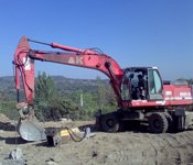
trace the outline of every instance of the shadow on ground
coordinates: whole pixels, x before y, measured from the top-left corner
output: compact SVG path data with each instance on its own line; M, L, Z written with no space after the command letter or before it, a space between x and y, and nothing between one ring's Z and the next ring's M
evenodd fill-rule
M122 121L120 124L120 128L119 132L125 132L129 131L130 133L130 131L136 133L149 133L147 124L145 123L141 123L137 121ZM104 132L94 124L85 124L87 125L82 125L78 127L80 130L85 131L85 129L89 127L92 133L93 132Z
M16 131L16 127L13 123L9 122L1 122L0 120L0 130L9 131Z
M20 137L1 137L0 135L0 141L5 141L6 144L15 144L16 145L28 143Z

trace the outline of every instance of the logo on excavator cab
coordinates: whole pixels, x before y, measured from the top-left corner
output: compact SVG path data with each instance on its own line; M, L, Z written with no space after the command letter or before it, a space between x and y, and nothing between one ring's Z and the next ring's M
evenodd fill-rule
M83 57L79 56L74 56L76 57L70 57L68 60L69 65L70 64L74 64L81 65L83 64Z

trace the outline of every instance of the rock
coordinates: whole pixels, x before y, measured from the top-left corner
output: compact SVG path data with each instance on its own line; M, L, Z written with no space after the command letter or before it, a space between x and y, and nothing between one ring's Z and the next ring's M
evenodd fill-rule
M92 152L92 157L97 157L98 156L98 152L95 150L93 151Z
M56 162L49 161L48 160L47 165L58 165Z
M85 131L86 134L85 139L87 139L96 135L95 133L91 133L91 131L90 127L87 127Z
M58 162L57 164L53 158L48 159L50 160L46 160L46 165L58 165Z
M19 148L18 148L14 149L14 150L10 152L9 157L10 159L17 160L23 160L23 154L21 149Z
M0 121L3 122L7 122L11 120L5 115L6 114L0 113L0 114Z

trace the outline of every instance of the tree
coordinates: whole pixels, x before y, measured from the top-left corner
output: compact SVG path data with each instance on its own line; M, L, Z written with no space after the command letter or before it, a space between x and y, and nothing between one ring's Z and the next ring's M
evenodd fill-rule
M53 80L52 81L51 77L47 76L45 72L42 72L44 73L38 75L35 89L36 93L35 100L35 106L37 117L41 120L58 120L63 117L66 116L69 112L75 109L72 103L72 102L66 100L59 95L56 89Z
M98 109L100 109L106 112L107 110L107 112L112 111L114 111L116 107L116 102L115 95L113 91L111 86L104 81L106 80L101 80L100 76L99 78L98 76L96 80L97 84L97 97Z

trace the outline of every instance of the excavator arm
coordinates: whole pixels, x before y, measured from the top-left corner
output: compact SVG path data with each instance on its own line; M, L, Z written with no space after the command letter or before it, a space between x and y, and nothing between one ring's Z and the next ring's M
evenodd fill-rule
M103 73L108 77L113 88L117 99L118 104L120 107L122 102L121 99L120 88L121 80L123 75L123 71L115 60L109 56L91 49L80 49L67 46L55 43L49 44L31 40L23 36L20 40L15 52L14 56L14 60L13 62L15 66L15 81L17 93L17 99L18 103L17 106L20 112L21 118L22 119L30 121L34 114L33 111L33 102L35 95L35 68L34 64L36 60L40 61L44 61L74 66L93 69L97 70ZM29 43L29 42L33 42L50 46L50 47L60 49L60 51L46 51L31 49ZM25 95L25 99L24 102L21 102L19 93L21 84L20 83L22 79L22 83ZM28 109L27 112L26 114L26 109Z
M34 61L36 60L41 61L45 61L62 64L66 65L70 65L80 67L94 69L100 71L106 75L109 79L117 97L118 103L120 103L120 87L121 79L123 74L123 70L120 67L116 61L109 56L90 49L84 49L82 50L77 48L73 48L68 46L64 46L56 43L46 44L53 48L57 48L63 51L55 51L51 52L47 51L35 50L30 48L29 42L36 42L38 41L33 41L26 38L27 37L22 37L19 43L14 55L15 73L15 83L18 94L20 89L20 80L22 77L23 86L25 93L26 99L26 103L33 104L34 94L35 74ZM46 43L39 42L38 43L44 44ZM17 100L19 101L19 93Z

